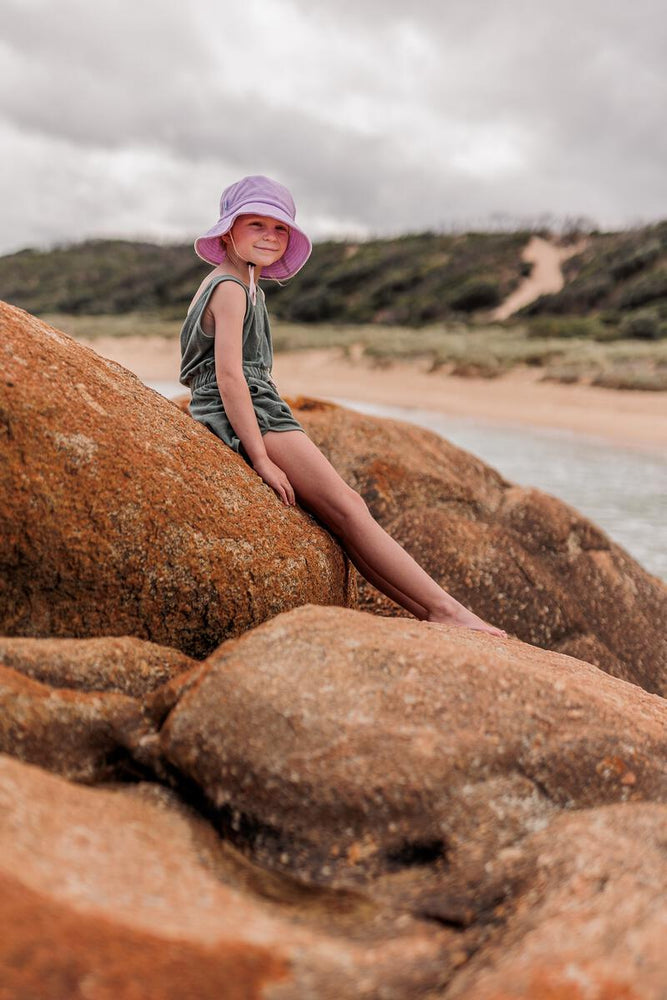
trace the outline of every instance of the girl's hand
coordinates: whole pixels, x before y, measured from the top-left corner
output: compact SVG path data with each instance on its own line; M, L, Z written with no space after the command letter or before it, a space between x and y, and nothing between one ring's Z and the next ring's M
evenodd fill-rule
M283 502L286 506L295 505L295 497L293 489L286 474L274 463L267 457L259 460L253 464L253 468L265 483L274 490L277 495Z

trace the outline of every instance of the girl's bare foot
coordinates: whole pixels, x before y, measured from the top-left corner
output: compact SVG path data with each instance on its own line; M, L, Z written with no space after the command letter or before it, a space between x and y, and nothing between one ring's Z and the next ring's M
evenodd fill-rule
M506 631L493 626L483 620L453 598L448 595L447 603L431 612L426 620L426 624L463 627L488 633L495 636L503 638L507 637Z

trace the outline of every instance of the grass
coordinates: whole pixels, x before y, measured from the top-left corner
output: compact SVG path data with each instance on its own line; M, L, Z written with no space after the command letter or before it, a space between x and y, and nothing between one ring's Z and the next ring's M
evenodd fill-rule
M272 325L275 352L337 348L347 355L360 354L381 368L403 361L423 361L431 371L445 371L463 376L497 377L518 367L528 366L542 369L544 379L564 382L585 382L619 388L651 390L667 389L667 340L592 339L586 326L576 327L576 335L537 335L540 328L528 321L508 325L490 324L439 323L419 328L370 324L310 324L275 321ZM49 314L41 317L52 325L77 338L95 339L99 337L147 336L178 337L182 321L169 320L149 313L128 313L120 315L76 316Z
M177 320L165 318L158 314L133 312L114 315L74 315L63 313L45 313L39 317L50 325L78 339L86 339L95 340L102 337L157 336L168 338L177 338L181 329L182 319Z

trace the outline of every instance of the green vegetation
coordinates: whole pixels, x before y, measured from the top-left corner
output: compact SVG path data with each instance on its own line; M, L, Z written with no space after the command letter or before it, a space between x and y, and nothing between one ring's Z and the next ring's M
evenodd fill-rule
M77 315L120 314L135 311L157 311L177 319L208 268L187 246L155 246L151 244L116 240L93 240L48 251L27 250L0 258L0 297L35 314L62 313Z
M530 234L518 233L474 233L446 236L429 233L406 236L392 240L378 240L357 244L329 242L316 245L306 270L286 285L267 288L267 300L275 315L282 319L303 322L376 323L419 327L435 321L468 317L471 313L497 305L520 282L522 267L521 252Z
M327 241L316 245L307 267L283 287L267 281L265 288L270 309L277 318L301 322L379 323L418 326L438 320L465 317L477 310L498 304L517 284L522 272L521 252L529 233L474 234L444 236L425 234L354 244ZM183 314L198 284L210 268L195 256L190 245L162 246L133 242L95 240L46 252L29 250L0 258L0 297L38 315L51 314L96 315L154 311L169 319Z
M283 287L267 281L264 287L272 316L276 351L331 347L364 355L377 365L387 365L401 359L422 359L429 369L492 378L520 364L541 367L547 379L651 390L667 388L667 222L620 233L592 233L584 250L564 263L565 286L559 293L541 297L505 323L490 323L491 312L531 269L520 257L531 233L414 234L394 239L352 243L328 241L316 245L307 267ZM177 336L190 299L210 267L197 259L189 245L163 246L117 240L96 240L46 251L26 250L0 259L0 297L29 310L76 337L143 335Z

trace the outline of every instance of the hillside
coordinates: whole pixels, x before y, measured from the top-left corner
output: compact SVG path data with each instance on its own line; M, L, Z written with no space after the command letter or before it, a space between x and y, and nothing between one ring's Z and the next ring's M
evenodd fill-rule
M563 268L565 284L560 292L541 296L522 311L525 316L588 316L595 313L605 325L620 324L621 332L628 336L652 338L667 335L667 220L655 225L625 232L594 235L582 252L566 261Z
M470 314L476 310L497 305L518 284L524 266L520 256L529 234L519 232L510 234L412 235L393 240L378 240L357 244L330 241L316 244L306 269L283 287L268 283L265 287L273 314L280 319L305 322L331 321L364 323L377 322L413 325ZM195 256L190 245L163 246L116 240L93 240L48 251L26 250L0 258L0 298L40 315L49 314L93 315L157 311L166 316L181 315L208 266Z
M357 243L328 241L316 244L307 267L283 287L267 282L265 288L272 313L277 319L299 323L376 324L418 327L445 321L486 320L530 272L531 265L521 257L531 233L519 231L513 233L421 234ZM137 313L158 315L164 319L179 319L208 266L195 256L190 245L163 245L117 240L92 240L47 251L26 250L0 258L0 298L40 315L103 316ZM564 262L565 286L558 292L538 298L519 312L534 336L585 336L600 340L624 338L656 339L667 335L667 226L666 222L617 233L592 233L583 250Z

